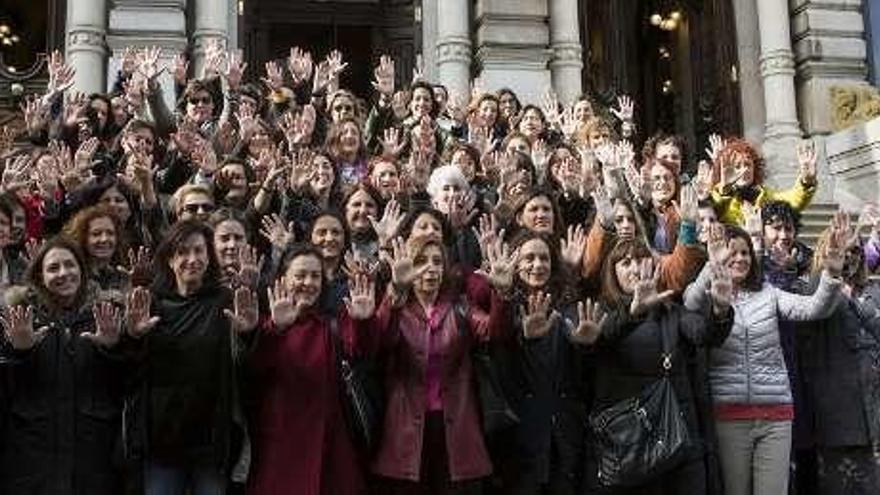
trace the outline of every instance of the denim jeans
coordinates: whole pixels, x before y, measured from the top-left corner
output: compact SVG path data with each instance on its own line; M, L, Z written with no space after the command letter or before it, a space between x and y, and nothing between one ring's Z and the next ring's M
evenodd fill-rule
M726 495L782 495L787 493L792 432L792 421L787 421L755 419L756 420L716 420L719 456L723 473Z
M192 495L225 495L226 491L227 481L223 473L215 467L201 466L194 467L174 466L149 461L146 466L145 481L145 495L184 495L188 493Z

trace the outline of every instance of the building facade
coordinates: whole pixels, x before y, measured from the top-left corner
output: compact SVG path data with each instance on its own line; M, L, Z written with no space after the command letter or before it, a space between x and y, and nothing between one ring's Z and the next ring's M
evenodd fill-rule
M319 57L334 47L341 48L352 67L341 83L368 97L372 67L381 52L394 56L401 84L408 79L420 55L428 79L445 84L454 94L468 94L474 78L488 91L510 86L527 100L536 102L551 87L563 102L570 102L586 91L601 103L611 104L619 93L632 95L637 102L642 135L661 129L686 135L696 159L708 133L741 134L763 147L772 183L787 184L796 176L795 145L803 138L815 138L823 155L820 200L856 206L864 200L876 200L880 186L880 125L876 122L837 132L832 87L856 91L880 80L880 3L874 0L514 0L46 0L47 49L61 46L76 69L76 88L82 91L102 91L112 85L124 46L161 46L165 61L170 61L180 52L187 52L196 71L201 67L205 46L213 40L242 49L253 76L262 71L264 62L285 56L290 46L307 46ZM21 67L12 74L0 58L0 94L14 83L40 74ZM169 102L172 96L170 76L165 73L163 83Z

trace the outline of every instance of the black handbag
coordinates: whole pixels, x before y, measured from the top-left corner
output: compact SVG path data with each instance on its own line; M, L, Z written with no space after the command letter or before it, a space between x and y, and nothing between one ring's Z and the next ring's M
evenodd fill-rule
M364 454L373 454L381 439L381 430L384 419L385 405L384 390L381 379L381 371L376 360L370 359L351 359L346 357L338 331L338 322L334 317L330 323L335 350L337 369L341 390L344 419L356 448Z
M589 421L593 433L599 484L608 487L624 487L641 485L672 469L683 459L690 441L688 428L682 412L670 377L678 334L678 325L668 329L668 317L662 317L660 326L663 350L660 365L662 377L647 387L637 396L617 403L605 409L591 414Z
M475 346L471 354L471 359L477 386L477 391L482 419L482 427L485 435L491 435L508 429L519 424L520 419L511 406L503 387L499 369L492 356L490 346L486 344L480 344ZM457 326L461 334L465 334L467 326L467 304L462 302L457 302L454 306Z

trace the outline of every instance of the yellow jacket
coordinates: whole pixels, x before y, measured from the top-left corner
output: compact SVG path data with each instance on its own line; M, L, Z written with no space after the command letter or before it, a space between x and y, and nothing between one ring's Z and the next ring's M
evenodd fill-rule
M759 207L770 201L784 201L797 211L801 211L809 205L817 189L817 185L805 185L799 178L791 188L784 190L775 190L763 185L757 186L759 192L755 204ZM743 201L740 197L722 193L720 187L716 187L711 194L711 198L719 215L720 222L743 226L745 221L742 211Z

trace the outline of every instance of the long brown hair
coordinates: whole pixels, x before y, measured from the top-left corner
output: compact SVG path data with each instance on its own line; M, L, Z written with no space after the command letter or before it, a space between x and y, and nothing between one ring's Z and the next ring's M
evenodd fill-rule
M636 259L649 258L653 257L651 251L645 243L637 238L630 240L619 240L612 248L603 261L601 272L601 284L600 288L602 300L610 307L614 307L626 301L630 296L623 291L617 279L615 267L618 262L627 258Z

